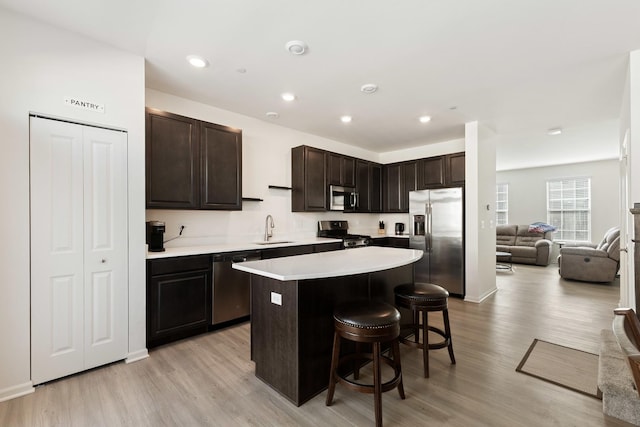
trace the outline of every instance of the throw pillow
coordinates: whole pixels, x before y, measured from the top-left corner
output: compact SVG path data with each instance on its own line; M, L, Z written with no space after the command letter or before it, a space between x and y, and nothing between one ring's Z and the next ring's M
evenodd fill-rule
M531 224L530 223L528 230L530 232L544 233L548 232L552 232L556 231L556 227L553 226L549 224L541 222L535 222Z

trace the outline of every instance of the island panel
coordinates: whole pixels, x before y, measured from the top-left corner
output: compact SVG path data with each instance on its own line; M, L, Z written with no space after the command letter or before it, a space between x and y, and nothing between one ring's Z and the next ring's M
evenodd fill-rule
M252 338L252 358L256 365L256 376L298 406L302 404L324 390L328 385L333 333L333 308L341 303L366 299L380 300L394 304L393 288L401 283L413 282L413 268L412 264L377 272L338 277L288 281L284 281L252 274ZM271 292L281 294L282 306L271 302ZM345 343L343 351L352 350L352 343Z

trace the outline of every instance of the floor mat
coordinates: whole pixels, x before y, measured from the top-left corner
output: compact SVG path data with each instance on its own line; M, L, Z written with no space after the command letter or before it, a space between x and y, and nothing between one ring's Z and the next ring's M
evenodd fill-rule
M535 338L516 370L517 371L590 396L601 399L601 393L597 386L598 370L598 355L536 339Z

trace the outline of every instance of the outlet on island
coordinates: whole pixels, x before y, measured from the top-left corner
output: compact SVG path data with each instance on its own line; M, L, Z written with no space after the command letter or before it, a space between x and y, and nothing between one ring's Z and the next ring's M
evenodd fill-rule
M282 306L282 295L278 293L274 292L271 292L271 303Z

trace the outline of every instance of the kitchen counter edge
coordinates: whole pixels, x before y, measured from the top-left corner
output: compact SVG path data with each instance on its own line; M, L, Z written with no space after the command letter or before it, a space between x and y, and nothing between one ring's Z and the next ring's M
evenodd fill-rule
M347 249L338 253L334 251L286 257L257 261L250 261L233 264L232 268L254 274L282 281L289 281L339 277L381 271L411 264L422 258L423 254L422 250L371 246L361 248Z
M284 243L264 244L259 244L255 242L231 243L225 243L208 245L177 247L166 247L164 252L153 252L147 251L146 259L159 259L186 256L194 255L215 254L244 251L253 251L266 250L272 248L276 248L302 246L333 243L342 241L341 239L325 238L311 238Z

